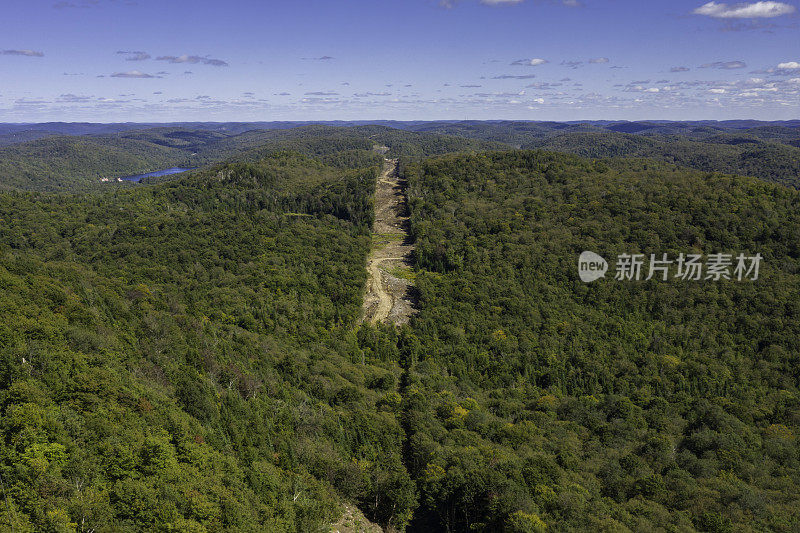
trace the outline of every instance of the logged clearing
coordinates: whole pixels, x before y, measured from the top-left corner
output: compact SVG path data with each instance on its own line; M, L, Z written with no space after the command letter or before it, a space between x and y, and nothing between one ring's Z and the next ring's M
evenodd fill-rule
M383 533L383 529L379 525L369 521L357 507L348 504L344 504L344 513L340 519L331 526L329 533Z
M363 321L372 322L386 321L398 325L406 324L414 310L413 299L413 283L414 273L411 267L413 246L410 242L408 213L404 182L400 178L397 171L398 163L396 159L386 159L384 170L378 178L375 195L375 221L373 229L373 245L367 264L368 278L363 307Z

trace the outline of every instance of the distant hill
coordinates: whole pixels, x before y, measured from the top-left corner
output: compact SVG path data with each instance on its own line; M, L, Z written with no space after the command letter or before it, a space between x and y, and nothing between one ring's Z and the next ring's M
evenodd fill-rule
M422 122L365 121L320 123L286 122L233 123L179 123L143 129L141 124L78 124L0 125L0 188L48 191L97 189L102 177L115 178L178 166L194 167L237 159L257 159L276 151L290 149L321 159L336 152L340 164L354 164L353 156L364 162L375 145L389 146L388 156L413 160L452 152L522 148L560 151L593 158L624 157L655 159L701 170L750 175L796 188L800 186L800 121L763 123L752 121L712 122L608 122L448 121ZM351 150L349 163L343 159L343 150Z
M700 170L749 175L796 188L800 187L800 120L768 123L754 121L640 122L588 122L570 123L494 121L464 121L450 123L434 122L423 125L414 125L413 129L502 143L517 148L532 148L557 151L595 158L617 157L650 158Z
M555 135L527 143L522 147L565 152L592 158L627 157L653 159L700 170L753 176L800 189L800 148L776 142L763 141L756 137L745 134L719 134L699 140L676 135L646 136L612 132L586 132Z
M28 142L0 146L0 189L47 191L82 191L113 187L114 183L102 183L101 178L109 178L112 182L117 178L176 166L193 167L233 160L256 160L278 151L293 150L337 166L361 165L376 156L373 147L378 145L390 147L389 156L404 156L412 159L453 152L504 148L502 144L440 134L411 132L380 126L343 127L323 125L307 125L288 129L250 130L234 134L206 129L156 128L101 135L51 136Z
M84 190L99 186L102 178L112 179L142 172L148 172L185 163L189 160L182 151L150 142L116 137L52 136L29 142L0 147L0 188L43 191L73 190Z
M740 130L776 130L780 134L788 132L794 137L800 136L800 120L778 121L735 120L727 121L574 121L567 122L490 120L486 121L413 121L368 120L364 121L278 121L256 122L185 122L163 123L69 123L59 122L15 124L9 123L0 123L0 139L8 135L32 134L53 135L102 135L155 128L209 131L233 135L252 130L293 129L301 126L316 125L342 127L373 125L418 132L431 132L464 135L464 131L481 132L505 131L516 134L537 133L541 134L568 128L587 126L598 129L631 133L649 132L663 134L706 129L719 132Z

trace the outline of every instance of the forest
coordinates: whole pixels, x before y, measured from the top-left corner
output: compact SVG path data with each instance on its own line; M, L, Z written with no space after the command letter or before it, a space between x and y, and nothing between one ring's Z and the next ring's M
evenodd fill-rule
M520 151L444 157L408 167L421 306L413 331L424 358L410 366L406 390L422 393L408 411L410 439L418 444L408 465L419 483L421 503L415 518L427 527L501 529L517 511L537 518L555 530L792 530L798 527L798 422L797 369L800 344L797 261L800 256L800 197L795 191L751 179L686 171L662 163L621 161L612 165L549 153ZM593 250L608 258L621 253L761 251L768 265L759 283L657 281L580 283L574 273L581 250Z
M422 122L377 121L373 122L288 123L284 122L252 123L88 124L0 125L0 190L96 192L130 185L114 183L117 178L175 167L193 168L222 162L253 161L276 151L293 150L315 158L325 155L340 158L343 151L353 151L347 157L371 157L373 146L389 147L388 156L416 160L445 153L490 150L535 149L563 152L590 158L649 158L697 170L752 176L800 189L800 127L796 121L774 122L743 121L653 122L584 121L567 123L498 121ZM99 182L108 177L112 183Z
M714 152L732 132L695 132L670 141L666 124L629 133L612 124L587 124L585 135L628 140L638 147L622 153L566 153L513 148L526 143L553 144L566 133L545 125L447 124L314 126L233 132L175 127L39 139L0 147L0 500L0 530L71 532L330 531L348 503L386 532L699 531L797 531L800 527L800 300L800 197L788 125L776 125L760 142L727 143L737 150L754 150L748 172L728 165L743 152ZM384 155L398 158L408 192L418 311L406 327L359 322L373 219L373 193ZM608 258L624 253L759 253L765 258L757 281L579 281L577 258L586 249ZM138 185L88 186L94 175L121 164L114 154L126 154L134 171L185 160L202 167L194 172ZM97 157L72 174L69 160L91 150ZM710 161L693 151L700 144L719 157ZM72 142L66 159L51 151ZM18 161L32 165L21 179Z
M410 132L379 126L341 127L314 124L299 127L264 130L249 130L234 134L212 130L161 127L99 135L63 135L49 136L32 141L0 146L0 190L17 190L47 192L101 192L120 187L130 187L129 183L116 183L117 178L173 167L194 168L222 163L253 162L273 153L291 150L313 157L328 157L327 162L336 165L370 164L375 157L374 146L390 147L389 156L402 156L419 159L428 156L453 152L508 148L504 144L439 134ZM108 178L111 183L101 182L101 178Z

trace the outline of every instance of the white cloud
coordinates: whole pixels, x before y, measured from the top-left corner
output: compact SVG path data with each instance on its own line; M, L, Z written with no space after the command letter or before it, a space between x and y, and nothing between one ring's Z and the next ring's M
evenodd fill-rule
M713 88L708 91L714 94L724 94L726 91L726 89L722 88Z
M195 64L202 64L220 67L225 67L229 66L227 62L223 60L211 58L207 56L203 57L194 55L187 55L186 54L179 56L161 56L156 58L156 60L163 61L168 61L174 64L186 63Z
M29 106L42 107L52 102L40 99L35 99L21 98L14 101L15 106Z
M752 3L739 3L731 5L711 1L695 9L692 13L717 18L770 18L790 14L796 11L795 7L786 3L771 1L760 1Z
M711 68L727 70L737 69L747 67L746 63L740 60L734 61L727 61L723 62L719 61L711 63L704 64L699 67L701 68Z
M117 55L127 55L126 61L143 61L151 58L150 54L146 52L142 51L117 51Z
M594 64L602 64L609 63L609 59L605 57L599 57L597 58L593 58L589 60L589 63Z
M800 62L795 61L792 61L788 62L780 63L777 67L778 69L785 70L795 70L800 69Z
M70 94L61 94L59 98L56 99L57 102L70 103L82 103L90 101L93 98L89 96L81 96L69 93Z
M43 57L44 55L41 51L27 50L29 49L17 50L13 49L11 50L4 50L0 51L0 54L5 55L12 55L32 57Z
M523 59L517 60L511 63L511 65L526 66L539 66L544 64L549 63L549 61L541 58L534 58L532 59Z
M508 5L519 4L524 0L481 0L481 3L487 5Z
M138 78L142 79L147 78L154 78L155 76L148 74L142 72L137 70L133 70L126 72L118 72L111 75L111 77L120 78Z

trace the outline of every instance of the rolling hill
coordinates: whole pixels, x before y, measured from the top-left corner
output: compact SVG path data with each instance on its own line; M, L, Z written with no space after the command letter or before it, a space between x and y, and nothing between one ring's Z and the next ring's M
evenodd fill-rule
M800 464L796 436L800 430L800 386L797 382L800 192L761 180L696 171L653 160L617 159L603 162L553 152L508 150L421 156L454 147L452 138L377 131L371 141L399 139L393 149L410 154L400 162L408 187L419 312L405 327L359 324L379 159L349 130L323 154L258 148L239 161L214 164L171 181L89 195L0 192L0 462L5 504L0 506L0 528L28 531L91 529L98 531L323 531L340 518L347 503L387 530L427 531L662 530L796 530L799 524ZM761 253L765 261L758 281L599 281L589 286L576 279L577 256L587 248L609 258L621 253ZM286 146L324 150L301 135Z

